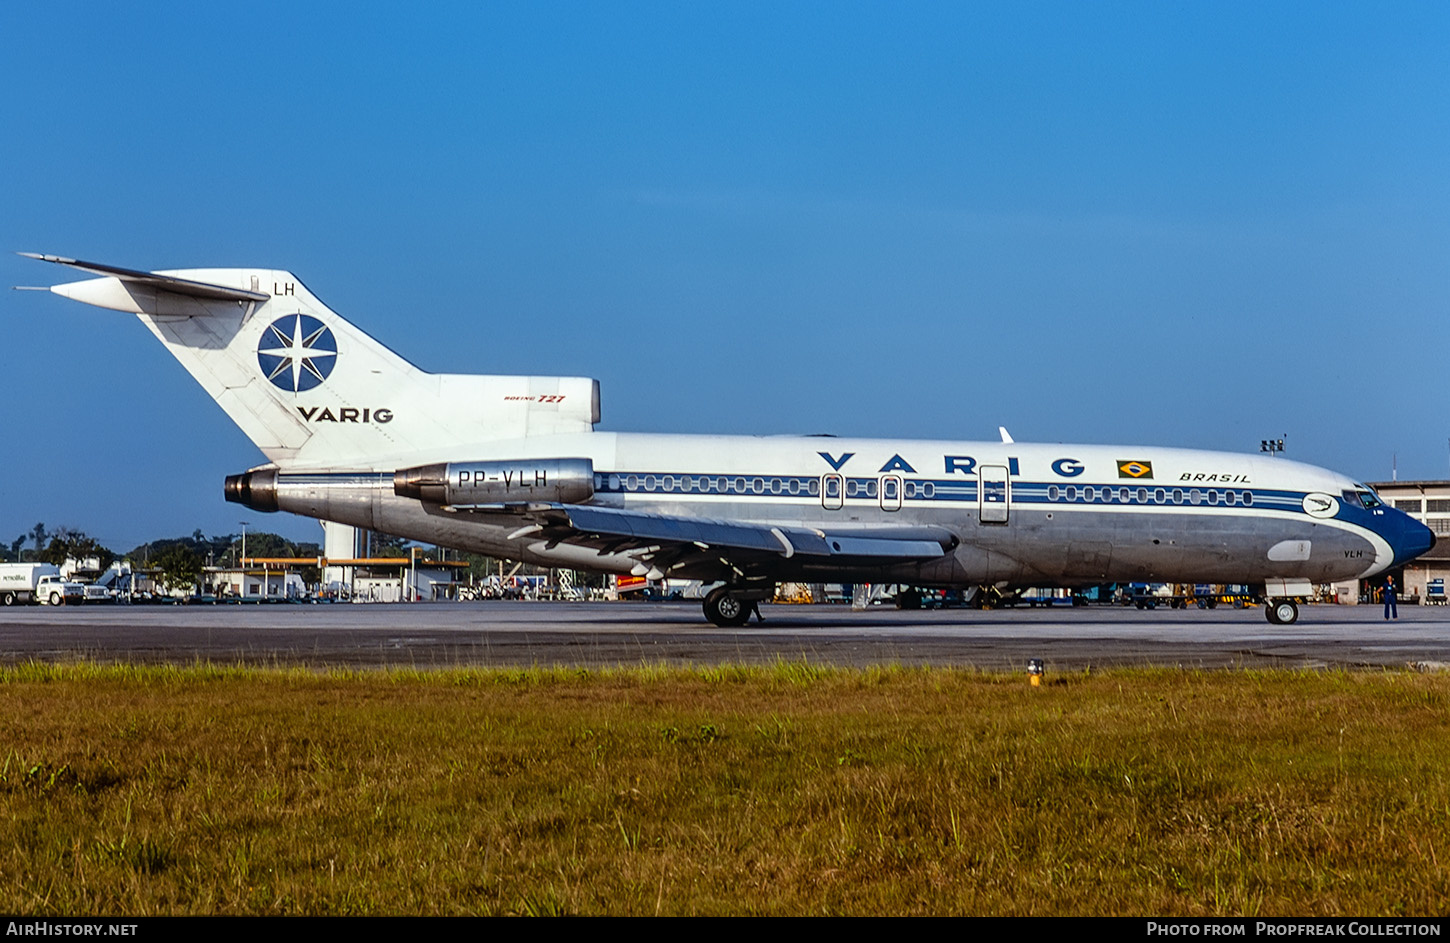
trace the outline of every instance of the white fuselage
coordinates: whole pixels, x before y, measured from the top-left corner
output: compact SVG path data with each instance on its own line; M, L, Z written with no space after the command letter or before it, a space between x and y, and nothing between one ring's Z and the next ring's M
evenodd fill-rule
M507 539L516 528L489 516L443 512L393 494L392 471L428 461L499 461L573 457L593 461L595 504L665 515L866 531L924 525L950 530L959 544L940 560L828 571L781 561L781 577L897 580L921 585L1060 584L1140 580L1257 583L1276 578L1325 582L1373 575L1393 565L1400 554L1393 537L1408 519L1389 508L1362 508L1351 496L1368 491L1349 478L1321 468L1267 456L1150 447L771 436L763 437L589 433L520 439L402 455L358 469L282 469L278 480L279 508L419 539L542 563L627 572L638 563L629 554L604 554L525 536Z

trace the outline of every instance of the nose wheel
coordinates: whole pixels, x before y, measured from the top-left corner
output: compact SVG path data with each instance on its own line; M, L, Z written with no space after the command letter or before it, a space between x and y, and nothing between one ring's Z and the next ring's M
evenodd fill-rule
M1299 614L1297 603L1292 600L1284 599L1282 600L1270 600L1265 609L1265 613L1269 622L1276 625L1289 625L1296 622Z

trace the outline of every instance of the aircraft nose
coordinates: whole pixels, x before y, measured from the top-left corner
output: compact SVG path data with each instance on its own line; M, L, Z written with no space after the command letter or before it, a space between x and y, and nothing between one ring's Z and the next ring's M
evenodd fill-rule
M1394 551L1394 567L1408 562L1428 552L1436 543L1436 535L1427 526L1402 513L1397 513L1395 517L1397 525L1392 533L1386 535Z

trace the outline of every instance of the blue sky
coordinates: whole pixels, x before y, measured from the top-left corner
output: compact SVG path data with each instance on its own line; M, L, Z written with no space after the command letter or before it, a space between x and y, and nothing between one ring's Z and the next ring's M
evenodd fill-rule
M266 265L292 270L330 306L429 371L593 375L603 382L604 430L992 438L1002 423L1020 440L1162 444L1251 452L1265 436L1287 434L1290 457L1374 478L1450 476L1450 400L1444 379L1450 256L1450 7L1442 3L949 3L120 4L77 2L1 7L0 283L53 284L69 274L7 253L36 250L139 268ZM8 419L0 466L0 538L7 542L39 521L85 529L119 551L156 537L255 527L315 540L314 521L250 513L221 499L222 478L262 461L259 453L135 320L40 293L0 294L0 382Z

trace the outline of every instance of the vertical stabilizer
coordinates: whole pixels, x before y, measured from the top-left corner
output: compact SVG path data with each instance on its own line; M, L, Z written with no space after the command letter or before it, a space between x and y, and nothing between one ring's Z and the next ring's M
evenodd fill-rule
M47 256L32 256L97 273L103 277L51 287L52 292L88 304L135 313L272 462L286 466L384 468L394 457L503 438L590 431L598 420L598 382L585 378L431 374L420 370L326 307L290 272L261 269L206 269L142 272Z

